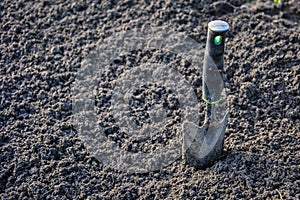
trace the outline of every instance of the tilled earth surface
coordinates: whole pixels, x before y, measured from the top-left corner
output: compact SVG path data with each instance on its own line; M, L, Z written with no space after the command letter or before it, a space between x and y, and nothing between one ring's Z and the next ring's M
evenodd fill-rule
M238 1L234 0L216 1L207 0L163 1L88 1L84 3L69 0L65 1L0 1L0 108L0 199L300 199L300 45L300 6L297 0L281 1L285 4L277 4L272 1ZM206 39L207 23L215 18L227 21L232 26L226 42L225 65L225 72L227 79L227 98L230 116L226 133L223 156L210 167L200 170L194 169L179 159L161 170L138 174L121 172L105 165L90 153L79 136L78 131L72 122L72 86L86 56L104 40L117 32L147 26L155 27L166 26L177 32L183 32L200 44L205 44ZM166 143L181 132L177 127L182 121L177 96L165 87L154 84L142 85L129 99L131 111L130 117L134 118L139 127L148 121L147 108L159 104L166 109L169 117L168 126L162 127L163 130L139 143L135 137L120 132L114 124L109 107L109 95L103 95L113 81L124 71L139 65L144 62L157 62L176 67L190 83L194 89L196 95L201 103L201 76L197 69L182 58L157 49L147 49L116 58L107 68L107 76L99 81L95 102L99 122L108 137L122 148L133 153L141 151L148 152L156 148L163 148ZM203 114L203 110L199 109L199 115Z

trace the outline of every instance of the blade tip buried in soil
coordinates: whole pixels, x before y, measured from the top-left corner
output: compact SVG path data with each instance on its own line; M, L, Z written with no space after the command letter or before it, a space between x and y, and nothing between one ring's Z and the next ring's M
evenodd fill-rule
M200 127L188 122L183 124L183 132L184 130L182 153L182 157L188 165L195 167L197 169L204 169L213 165L216 160L222 156L223 151L225 131L229 114L227 112L223 119L220 123L213 125L207 126L209 127L204 126Z

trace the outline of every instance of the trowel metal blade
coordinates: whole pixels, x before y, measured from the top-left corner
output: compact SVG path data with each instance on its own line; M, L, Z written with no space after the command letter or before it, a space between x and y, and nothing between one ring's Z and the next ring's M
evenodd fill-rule
M183 129L184 133L183 138L183 148L182 150L183 154L183 158L190 164L198 168L203 168L208 166L212 164L215 160L221 156L223 148L224 139L225 131L229 114L226 112L222 120L218 122L212 122L208 125L207 123L200 127L193 123L187 122L183 123Z

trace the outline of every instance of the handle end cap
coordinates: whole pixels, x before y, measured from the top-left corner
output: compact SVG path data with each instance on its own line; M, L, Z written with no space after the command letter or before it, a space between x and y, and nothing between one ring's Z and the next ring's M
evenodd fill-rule
M227 32L230 28L229 24L227 22L220 20L215 20L210 22L209 22L208 26L210 30L212 30L214 32Z

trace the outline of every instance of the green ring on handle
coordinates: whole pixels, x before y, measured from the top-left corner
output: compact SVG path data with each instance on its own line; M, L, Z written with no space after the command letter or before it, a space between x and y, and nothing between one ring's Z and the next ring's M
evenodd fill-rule
M218 104L222 99L221 98L215 101L212 101L212 102L208 100L203 97L202 96L203 101L208 104L215 105L213 104Z

